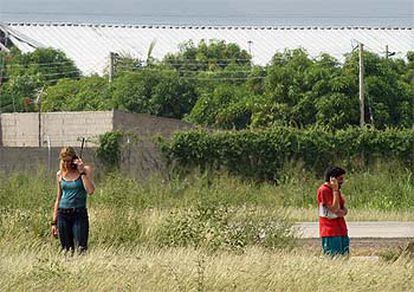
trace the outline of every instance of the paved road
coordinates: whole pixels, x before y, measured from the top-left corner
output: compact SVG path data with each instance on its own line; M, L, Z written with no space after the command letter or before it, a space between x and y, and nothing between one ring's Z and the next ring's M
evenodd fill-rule
M407 222L381 221L379 222L347 222L349 236L352 238L414 238L414 221ZM301 235L302 238L318 238L319 236L318 222L300 222L295 225Z

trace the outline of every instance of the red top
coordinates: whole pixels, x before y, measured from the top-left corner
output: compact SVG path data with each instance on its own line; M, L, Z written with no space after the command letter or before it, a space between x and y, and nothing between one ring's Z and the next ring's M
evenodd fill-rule
M344 217L340 217L331 219L324 217L319 217L319 231L320 237L346 236L348 235L346 223ZM326 184L322 184L319 188L317 192L317 198L319 209L321 204L331 206L333 201L333 190ZM343 209L344 207L345 201L342 196L341 192L339 190L340 198L340 208Z

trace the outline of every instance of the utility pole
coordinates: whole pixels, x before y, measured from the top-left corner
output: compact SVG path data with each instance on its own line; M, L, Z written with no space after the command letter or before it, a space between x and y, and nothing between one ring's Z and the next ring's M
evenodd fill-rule
M360 111L360 125L362 128L365 124L365 120L364 117L365 115L364 104L364 71L363 52L363 44L359 42L359 91Z
M2 112L2 89L3 75L4 59L3 54L0 53L0 115Z
M48 153L48 158L47 163L48 167L48 171L51 171L51 140L49 135L48 137L47 135L45 143L46 142L47 143Z
M390 52L389 50L389 46L387 44L385 47L385 56L387 61L388 59L388 58L395 55L396 54L395 50L394 52Z
M250 56L252 57L252 47L253 41L250 40L246 43L248 43L248 48Z
M39 102L38 105L38 147L41 148L42 146L42 135L41 133L42 129L41 122L41 102Z
M3 67L4 65L3 66L4 60L2 59L4 59L3 55L0 50L0 87L1 87L3 79Z
M42 96L44 87L43 89L42 87L38 93L38 94L36 102L38 106L38 147L41 148L42 146L43 139L42 138L42 122L41 118L42 112Z
M3 76L4 58L3 56L0 52L0 146L3 146L3 142L2 125L1 121L2 117L2 84Z
M386 60L388 60L389 54L389 48L387 44L385 47L385 54Z
M117 54L112 52L110 52L110 59L109 76L109 82L112 82L114 75L115 71L116 59Z

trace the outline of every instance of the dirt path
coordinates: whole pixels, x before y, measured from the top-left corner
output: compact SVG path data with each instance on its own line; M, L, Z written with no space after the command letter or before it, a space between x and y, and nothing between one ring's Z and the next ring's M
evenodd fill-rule
M395 252L401 249L405 248L410 241L410 239L406 238L351 238L350 244L351 256L379 256L384 253L388 251L393 251ZM307 238L305 239L299 239L299 245L313 252L317 252L321 250L321 243L320 239L314 238Z
M407 246L409 242L414 241L414 222L398 222L382 221L380 222L347 222L350 239L351 254L354 256L378 256L388 251L397 251ZM295 227L301 236L299 240L300 245L305 249L309 249L313 251L317 251L321 249L321 241L319 238L317 222L301 222L295 225Z
M385 221L378 221L376 222L347 222L348 229L349 235L352 238L398 238L414 238L414 222L411 221L407 222ZM300 222L295 225L302 238L318 238L319 236L318 222Z

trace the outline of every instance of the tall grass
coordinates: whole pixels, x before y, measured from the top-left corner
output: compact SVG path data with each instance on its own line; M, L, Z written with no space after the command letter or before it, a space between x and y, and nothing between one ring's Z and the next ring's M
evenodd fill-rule
M90 199L91 207L102 207L141 210L151 208L180 208L194 206L201 202L206 202L223 205L238 207L247 205L268 208L275 208L284 207L309 209L315 207L316 191L318 187L322 182L322 178L316 178L314 173L307 172L296 165L283 171L278 184L261 183L246 181L224 174L213 176L205 175L194 175L183 178L174 177L166 180L160 176L154 176L146 181L136 181L119 173L102 176L101 180L96 182L98 187L96 192ZM414 171L396 163L377 164L363 171L348 172L343 191L350 209L362 209L382 211L395 211L414 210ZM0 208L4 209L35 210L49 210L53 204L56 186L55 177L43 171L35 173L17 173L7 176L0 173Z
M190 248L166 248L162 249L105 247L98 246L85 256L64 257L45 248L29 249L20 253L15 253L7 249L0 249L0 287L2 291L128 291L375 291L411 291L414 286L414 263L407 258L401 258L391 263L377 260L357 258L332 260L313 253L299 252L268 251L257 247L247 249L244 253L232 253L221 251L212 254Z
M91 236L91 244L101 244L109 246L130 246L143 245L158 246L162 243L168 246L185 245L219 247L243 247L260 244L271 247L286 246L292 237L288 230L295 221L313 221L317 219L315 202L316 190L321 180L297 167L293 167L285 170L278 185L250 182L226 175L218 176L196 175L183 178L173 178L167 181L155 176L147 181L139 182L119 174L106 175L97 184L97 192L90 197L88 205L92 227ZM43 171L35 173L18 173L6 176L0 175L0 247L15 242L16 247L49 242L49 226L56 189L55 177ZM347 181L343 189L350 212L347 220L414 220L414 185L412 171L396 164L380 164L362 172L352 172L347 175ZM265 244L257 239L267 233Z

